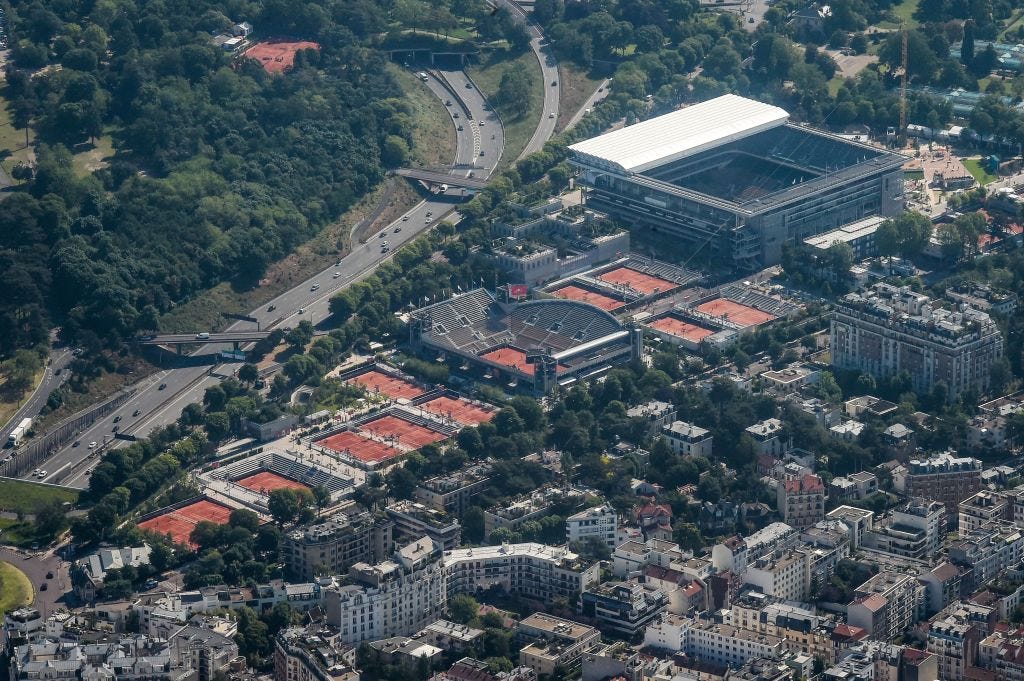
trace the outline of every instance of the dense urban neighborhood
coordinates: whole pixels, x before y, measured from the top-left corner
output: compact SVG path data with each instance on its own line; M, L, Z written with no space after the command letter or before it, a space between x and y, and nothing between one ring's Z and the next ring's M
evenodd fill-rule
M179 2L0 0L0 672L10 681L1016 681L1024 679L1024 38L1024 8L1006 0L606 0L292 0Z

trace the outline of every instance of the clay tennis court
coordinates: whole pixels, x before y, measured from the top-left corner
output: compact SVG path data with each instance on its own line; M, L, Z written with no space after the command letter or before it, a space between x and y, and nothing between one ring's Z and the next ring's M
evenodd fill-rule
M295 42L287 41L270 40L258 43L244 52L244 56L259 61L265 70L271 73L279 73L291 68L294 64L296 52L307 49L321 50L318 43L306 41L299 41Z
M533 375L533 366L526 363L526 353L516 348L508 347L502 347L481 355L478 355L483 359L488 360L501 365L515 369L527 374ZM568 368L563 365L559 365L556 372L562 372Z
M200 521L208 521L218 524L227 524L232 509L224 505L204 499L177 509L173 510L139 523L139 527L163 535L170 534L176 543L187 544L194 547L189 540L192 531Z
M649 324L650 327L663 332L695 343L699 342L708 336L713 335L714 331L705 327L682 320L675 317L668 316L657 320Z
M361 425L360 429L382 438L395 438L397 443L405 446L414 449L445 439L444 435L430 429L392 415L386 415Z
M447 417L459 423L467 425L476 425L480 423L490 421L494 415L493 410L472 403L462 399L454 399L446 396L442 396L419 405L423 409L432 413Z
M588 290L574 285L569 285L552 292L553 295L563 298L592 304L606 311L612 311L623 306L623 302L606 295Z
M350 379L346 382L359 384L373 394L379 393L395 399L411 399L423 393L421 389L414 384L410 382L374 369Z
M268 493L279 489L306 490L310 490L309 486L271 471L261 471L235 481L236 484L251 490Z
M629 286L631 288L640 292L644 295L650 295L656 291L663 292L680 287L676 283L625 267L619 267L596 276L597 278L610 283Z
M345 454L366 463L378 463L401 455L402 451L383 443L372 440L353 431L343 431L317 442L321 445L339 453Z
M717 298L697 306L697 310L716 317L721 317L745 326L755 326L776 319L776 316L749 306L745 305L723 298Z

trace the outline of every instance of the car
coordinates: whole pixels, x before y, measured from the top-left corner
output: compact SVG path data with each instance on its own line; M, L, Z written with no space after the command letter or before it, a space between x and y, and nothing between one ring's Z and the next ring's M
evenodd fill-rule
M276 305L271 304L271 305L268 306L267 311L270 312L276 310Z
M49 583L45 582L40 585L40 591L44 591L48 590L48 584Z
M481 157L485 156L485 152L486 151L482 150L479 152L479 156Z
M88 447L89 449L93 449L97 447L97 442L93 441L89 443Z
M52 579L54 578L54 574L52 571L48 571L46 575L47 580L48 579Z
M459 131L463 131L464 129L464 128L461 124L457 126L457 130Z
M460 114L457 112L453 112L452 116L453 116L454 119L456 119L460 118Z
M48 473L46 470L41 470L38 475L39 478L42 479L46 477L47 477Z
M479 127L484 127L485 125L485 121L481 120L478 122Z
M157 389L162 391L162 390L166 389L167 385L166 383L161 383Z
M389 241L385 240L381 242L381 245L385 247L389 245Z
M334 272L332 276L333 279L336 279L340 277L342 273L338 272Z
M117 415L113 420L113 423L118 423L122 420L122 416L121 415Z
M319 289L320 288L320 284L319 283L314 283L311 287L310 289L311 291L315 291Z
M385 245L382 249L381 253L386 253L390 251L390 247L386 246Z
M33 470L32 475L34 476L38 476L39 472L40 474L41 469L37 468Z
M748 19L748 23L752 23L751 24L755 23L755 21L753 17L751 17Z
M557 80L553 80L551 83L551 86L557 86Z
M305 313L305 308L299 308L298 313L300 315Z
M141 414L141 410L137 409L133 411L132 416L135 417L139 416Z
M604 91L604 87L602 86L603 87L599 87L598 90L599 93Z
M428 217L433 215L433 212L431 211L427 211L426 214Z
M72 448L78 447L80 444L80 440L75 440L72 444Z
M555 118L555 114L552 112L550 112L548 117L549 119L553 119Z
M446 99L445 101L445 105L448 106L452 106L452 102L451 99Z
M465 83L465 88L468 89L472 89L473 87L472 83L468 82Z
M207 332L196 333L195 338L201 340L205 340L210 338L210 334L211 333Z
M120 427L118 425L114 425L112 429L112 432L116 433L118 432Z
M402 227L399 225L394 228L394 233L398 233L402 231Z
M401 217L402 221L408 221L409 217L409 215L407 214Z
M387 230L383 231L378 235L380 239L381 238L385 238L387 234Z
M424 218L424 222L428 224L431 222L432 222L432 218L429 216L428 216Z

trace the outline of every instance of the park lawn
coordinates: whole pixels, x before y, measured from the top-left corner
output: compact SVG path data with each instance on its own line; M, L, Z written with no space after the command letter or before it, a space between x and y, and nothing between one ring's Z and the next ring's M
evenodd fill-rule
M25 130L14 128L11 122L11 116L8 107L8 101L4 95L6 87L0 93L0 164L8 175L19 162L30 161L34 159L34 152L32 146L35 137L33 132L30 128L29 135L29 146L25 147Z
M841 74L839 74L830 79L827 84L830 96L835 97L845 81Z
M594 92L603 80L602 78L595 78L577 66L563 60L558 63L559 83L559 112L555 130L562 131L580 108Z
M78 145L74 148L73 166L77 175L86 176L109 165L109 160L115 153L112 136L109 132L96 139L94 143L89 143Z
M998 179L998 176L990 174L982 167L981 159L964 159L963 162L965 167L978 182L983 185L990 183Z
M0 509L5 511L32 514L45 505L53 501L57 501L61 503L69 502L73 505L77 503L79 495L77 491L66 488L7 478L2 478L0 482Z
M36 542L34 529L31 523L9 518L0 518L0 544L18 546L27 548Z
M534 135L543 107L543 84L541 80L540 66L535 55L530 49L512 59L505 52L493 51L485 63L468 68L468 73L501 117L504 128L504 149L501 160L498 165L499 170L513 164ZM530 92L526 114L514 119L506 108L496 103L496 97L502 77L511 71L521 71L527 74L530 80Z
M1014 10L1006 24L1005 28L1003 28L997 36L997 41L1004 41L1008 32L1016 27L1024 18L1024 10Z
M32 585L27 575L9 562L0 562L0 613L6 613L31 603L33 598L33 590Z
M388 68L396 79L413 111L413 123L411 161L424 165L450 165L455 158L456 136L454 124L449 109L421 82L412 73L394 64L389 64Z
M887 21L880 22L876 25L880 28L899 28L901 22L908 28L917 28L918 22L913 16L918 7L919 0L904 0L899 4L895 5L891 8L893 13L897 18L897 22Z

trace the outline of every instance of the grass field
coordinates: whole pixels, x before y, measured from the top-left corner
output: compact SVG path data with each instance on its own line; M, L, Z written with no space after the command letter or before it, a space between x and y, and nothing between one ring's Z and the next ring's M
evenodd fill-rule
M31 514L36 512L39 508L52 501L78 503L78 493L68 489L19 480L9 479L0 479L0 510Z
M113 140L110 134L105 134L92 143L79 145L74 149L73 166L78 176L84 176L109 165L109 160L114 154Z
M897 18L896 22L888 21L878 23L878 28L899 28L901 20L905 26L909 28L917 28L918 22L913 16L917 9L919 0L902 0L904 1L892 7L892 12Z
M36 542L33 525L29 522L8 518L0 518L0 544L29 547Z
M983 168L980 159L964 159L963 162L965 167L978 182L983 185L990 183L998 179L998 176L990 174Z
M562 131L586 100L593 94L603 79L592 77L577 66L563 60L558 64L559 82L559 111L555 130Z
M0 425L5 424L29 398L42 379L46 367L42 367L33 379L31 387L23 393L19 391L14 391L7 388L7 382L6 378L0 378Z
M34 153L30 144L34 139L34 133L29 130L29 146L25 147L25 131L21 129L15 129L11 122L10 112L8 108L8 101L4 95L7 87L0 91L0 164L9 176L11 170L20 162L34 160Z
M9 562L0 562L0 614L6 613L31 603L33 598L33 589L28 576Z
M495 108L501 116L505 135L505 148L498 169L503 169L513 163L529 142L538 124L543 104L543 86L541 82L540 67L532 51L528 51L512 59L502 52L492 52L483 64L474 66L468 69L469 74L486 97L493 103L502 77L508 72L521 71L529 75L530 81L530 94L526 114L518 118L512 118L506 108L495 104Z
M1008 32L1016 28L1021 21L1024 20L1024 10L1014 10L1006 24L1005 28L997 35L997 41L1004 41Z
M449 109L422 83L411 73L395 64L389 64L388 69L397 80L414 112L413 146L411 156L413 161L425 165L450 165L455 157L455 129Z

